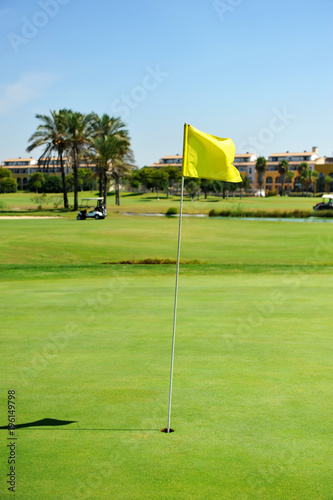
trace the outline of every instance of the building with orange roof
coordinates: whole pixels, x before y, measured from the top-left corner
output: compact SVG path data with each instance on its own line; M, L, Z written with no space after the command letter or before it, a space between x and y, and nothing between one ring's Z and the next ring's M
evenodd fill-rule
M19 157L17 158L7 159L2 162L1 166L11 171L14 177L17 181L18 189L23 190L27 189L30 176L37 172L46 173L50 175L61 175L60 161L58 157L42 158L39 161L32 157L28 158L23 158ZM72 171L71 167L66 157L63 157L63 163L66 177ZM96 166L88 164L84 159L80 163L80 168L89 168L93 171L96 171Z
M317 147L313 147L311 151L296 152L274 153L267 158L267 169L265 175L266 191L277 190L281 189L281 178L278 169L278 164L283 159L287 160L289 164L289 170L295 174L292 180L286 180L285 184L290 186L290 190L301 190L302 187L298 173L298 168L301 162L306 162L311 170L318 172L320 176L331 176L333 179L333 159L319 156ZM249 180L253 190L258 189L258 183L257 174L255 169L257 157L254 153L248 152L244 154L235 154L234 166L240 171L242 175L246 176ZM182 165L182 155L175 155L173 156L164 156L157 162L149 166L152 168L160 168L168 166L178 166L180 169Z

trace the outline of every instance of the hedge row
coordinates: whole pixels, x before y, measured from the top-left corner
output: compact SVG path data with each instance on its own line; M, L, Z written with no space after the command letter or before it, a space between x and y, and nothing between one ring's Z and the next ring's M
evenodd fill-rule
M301 210L297 209L292 211L285 211L275 210L271 211L261 210L246 210L236 209L234 210L226 209L219 211L212 209L209 213L209 217L239 217L270 218L308 218L312 216L321 217L333 217L333 211L317 211Z

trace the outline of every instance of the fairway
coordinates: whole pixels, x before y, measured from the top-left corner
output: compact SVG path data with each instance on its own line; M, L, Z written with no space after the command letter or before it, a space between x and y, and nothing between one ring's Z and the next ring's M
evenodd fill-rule
M200 260L199 264L183 264L181 268L171 428L176 431L168 436L158 431L167 425L167 418L175 272L175 265L120 265L119 261L149 258L176 258L178 219L114 216L103 221L47 220L0 220L1 290L3 314L1 324L2 367L1 388L2 426L7 426L7 390L16 390L17 425L50 419L43 424L16 429L17 445L17 498L24 500L45 498L60 499L87 498L134 499L331 499L332 491L331 417L332 413L332 354L330 297L333 284L332 226L327 224L199 219L184 219L181 258L189 261ZM1 498L11 497L6 489L8 429L1 430Z
M285 196L265 197L240 197L236 193L235 196L229 196L224 199L220 196L209 195L206 200L203 195L192 202L190 196L185 196L183 209L185 213L197 214L201 213L208 214L210 210L222 211L222 209L236 211L257 210L272 211L288 211L299 210L312 211L313 206L321 201L321 197L289 197ZM122 192L121 197L121 206L115 205L115 194L109 193L107 200L107 209L109 214L126 213L166 213L169 208L179 208L180 196L167 197L165 193L160 193L159 200L156 193L149 192L144 194ZM36 203L32 201L34 193L1 193L0 215L56 215L64 217L75 218L76 213L53 209L52 201L41 210L37 210ZM79 192L79 199L86 197L98 196L98 193L87 192ZM47 196L52 200L52 198L61 199L61 194ZM69 192L69 203L73 205L73 194Z

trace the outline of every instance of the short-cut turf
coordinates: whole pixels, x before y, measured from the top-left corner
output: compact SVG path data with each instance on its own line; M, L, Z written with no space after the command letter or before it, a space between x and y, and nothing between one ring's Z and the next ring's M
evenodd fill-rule
M173 435L158 432L166 426L173 309L174 265L106 265L102 262L153 257L175 258L178 220L120 217L83 224L73 221L1 221L2 293L1 341L2 353L1 401L3 425L7 425L6 398L8 388L17 390L17 424L49 418L76 422L66 426L17 428L17 497L27 499L52 498L178 499L245 498L294 499L331 498L331 467L332 353L330 296L333 283L330 224L198 220L184 220L182 259L201 259L202 265L189 264L181 268L172 419ZM3 477L7 474L7 431L2 430L1 465ZM2 486L1 497L6 496L6 486Z

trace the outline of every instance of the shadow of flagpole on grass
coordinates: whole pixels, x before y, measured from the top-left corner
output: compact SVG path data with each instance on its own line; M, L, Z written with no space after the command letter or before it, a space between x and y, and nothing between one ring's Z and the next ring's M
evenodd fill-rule
M73 423L77 423L77 421L58 420L58 419L45 418L40 420L32 422L21 424L15 425L12 429L29 428L39 428L35 430L43 430L76 431L124 431L122 432L131 431L159 431L159 429L143 429L139 428L135 429L113 428L86 428L76 429L71 428L61 429L63 428L50 429L42 428L45 427L55 427L66 426ZM0 430L8 430L9 426L7 425L5 426L1 426Z
M74 431L72 432L81 431L97 431L118 432L160 432L160 429L138 429L140 428L134 429L128 429L112 428L114 429L106 428L68 428L64 429L60 428L52 429L45 429L41 428L39 429L35 429L37 430L48 431L46 430L59 431Z
M55 426L61 426L68 425L72 423L76 423L76 421L71 421L61 420L49 418L45 418L40 420L23 424L14 425L15 429L31 427ZM8 425L0 427L0 430L8 430Z

